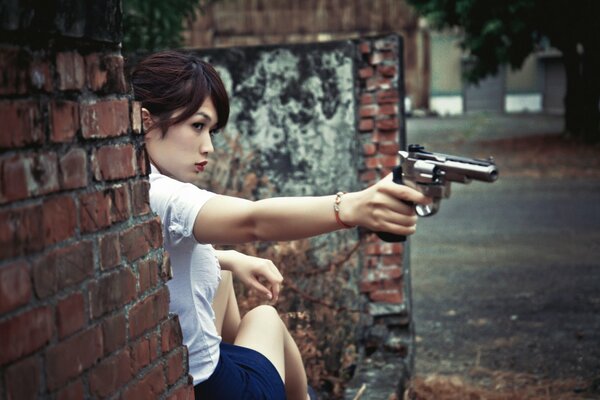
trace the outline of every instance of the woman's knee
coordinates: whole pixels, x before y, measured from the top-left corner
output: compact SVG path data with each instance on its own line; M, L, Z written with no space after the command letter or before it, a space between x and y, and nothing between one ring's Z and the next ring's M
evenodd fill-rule
M244 317L244 319L256 320L274 322L281 322L281 319L277 311L273 306L267 305L259 305L248 312Z

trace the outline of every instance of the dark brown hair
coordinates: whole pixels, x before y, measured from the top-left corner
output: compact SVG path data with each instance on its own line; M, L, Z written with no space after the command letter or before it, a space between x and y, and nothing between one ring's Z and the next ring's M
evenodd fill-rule
M168 128L189 118L198 110L206 98L210 97L216 109L218 122L214 129L221 129L226 125L229 115L229 102L227 93L223 83L215 69L209 64L193 54L175 50L166 50L148 56L139 62L133 69L131 80L134 92L134 98L158 120L156 124L165 135ZM184 110L178 116L172 117L177 110Z

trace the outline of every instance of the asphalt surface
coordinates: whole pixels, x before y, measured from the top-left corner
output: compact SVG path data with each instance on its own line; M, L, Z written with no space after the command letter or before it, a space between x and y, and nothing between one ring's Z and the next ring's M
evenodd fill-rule
M504 377L503 385L532 385L542 382L568 382L565 396L539 398L569 398L568 393L585 398L600 398L600 179L596 177L552 176L522 176L516 171L503 171L500 164L500 179L492 184L476 182L467 185L453 184L451 199L444 200L437 215L419 220L418 231L411 239L412 295L417 344L415 369L417 376L453 375L477 385L498 386L498 376ZM540 115L510 116L476 115L458 118L409 118L407 125L408 142L426 144L429 150L468 156L480 155L481 147L474 149L473 142L560 133L561 117ZM493 155L495 150L492 145L485 148ZM520 157L517 151L509 156Z

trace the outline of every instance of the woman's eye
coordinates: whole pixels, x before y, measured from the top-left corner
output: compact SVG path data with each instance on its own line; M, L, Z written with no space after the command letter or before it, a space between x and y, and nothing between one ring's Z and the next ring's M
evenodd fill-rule
M199 122L197 123L192 123L192 127L197 130L202 130L204 128L204 124Z
M219 134L220 132L220 130L216 129L218 130L214 130L210 131L210 133L211 137Z

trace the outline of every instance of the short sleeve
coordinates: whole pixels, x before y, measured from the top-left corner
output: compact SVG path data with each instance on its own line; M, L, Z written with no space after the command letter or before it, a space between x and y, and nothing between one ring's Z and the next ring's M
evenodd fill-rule
M206 202L216 194L199 188L193 184L180 182L171 178L158 174L150 174L150 204L151 208L160 218L163 225L163 232L166 240L175 244L187 238L193 238L193 230L195 221L199 212Z

